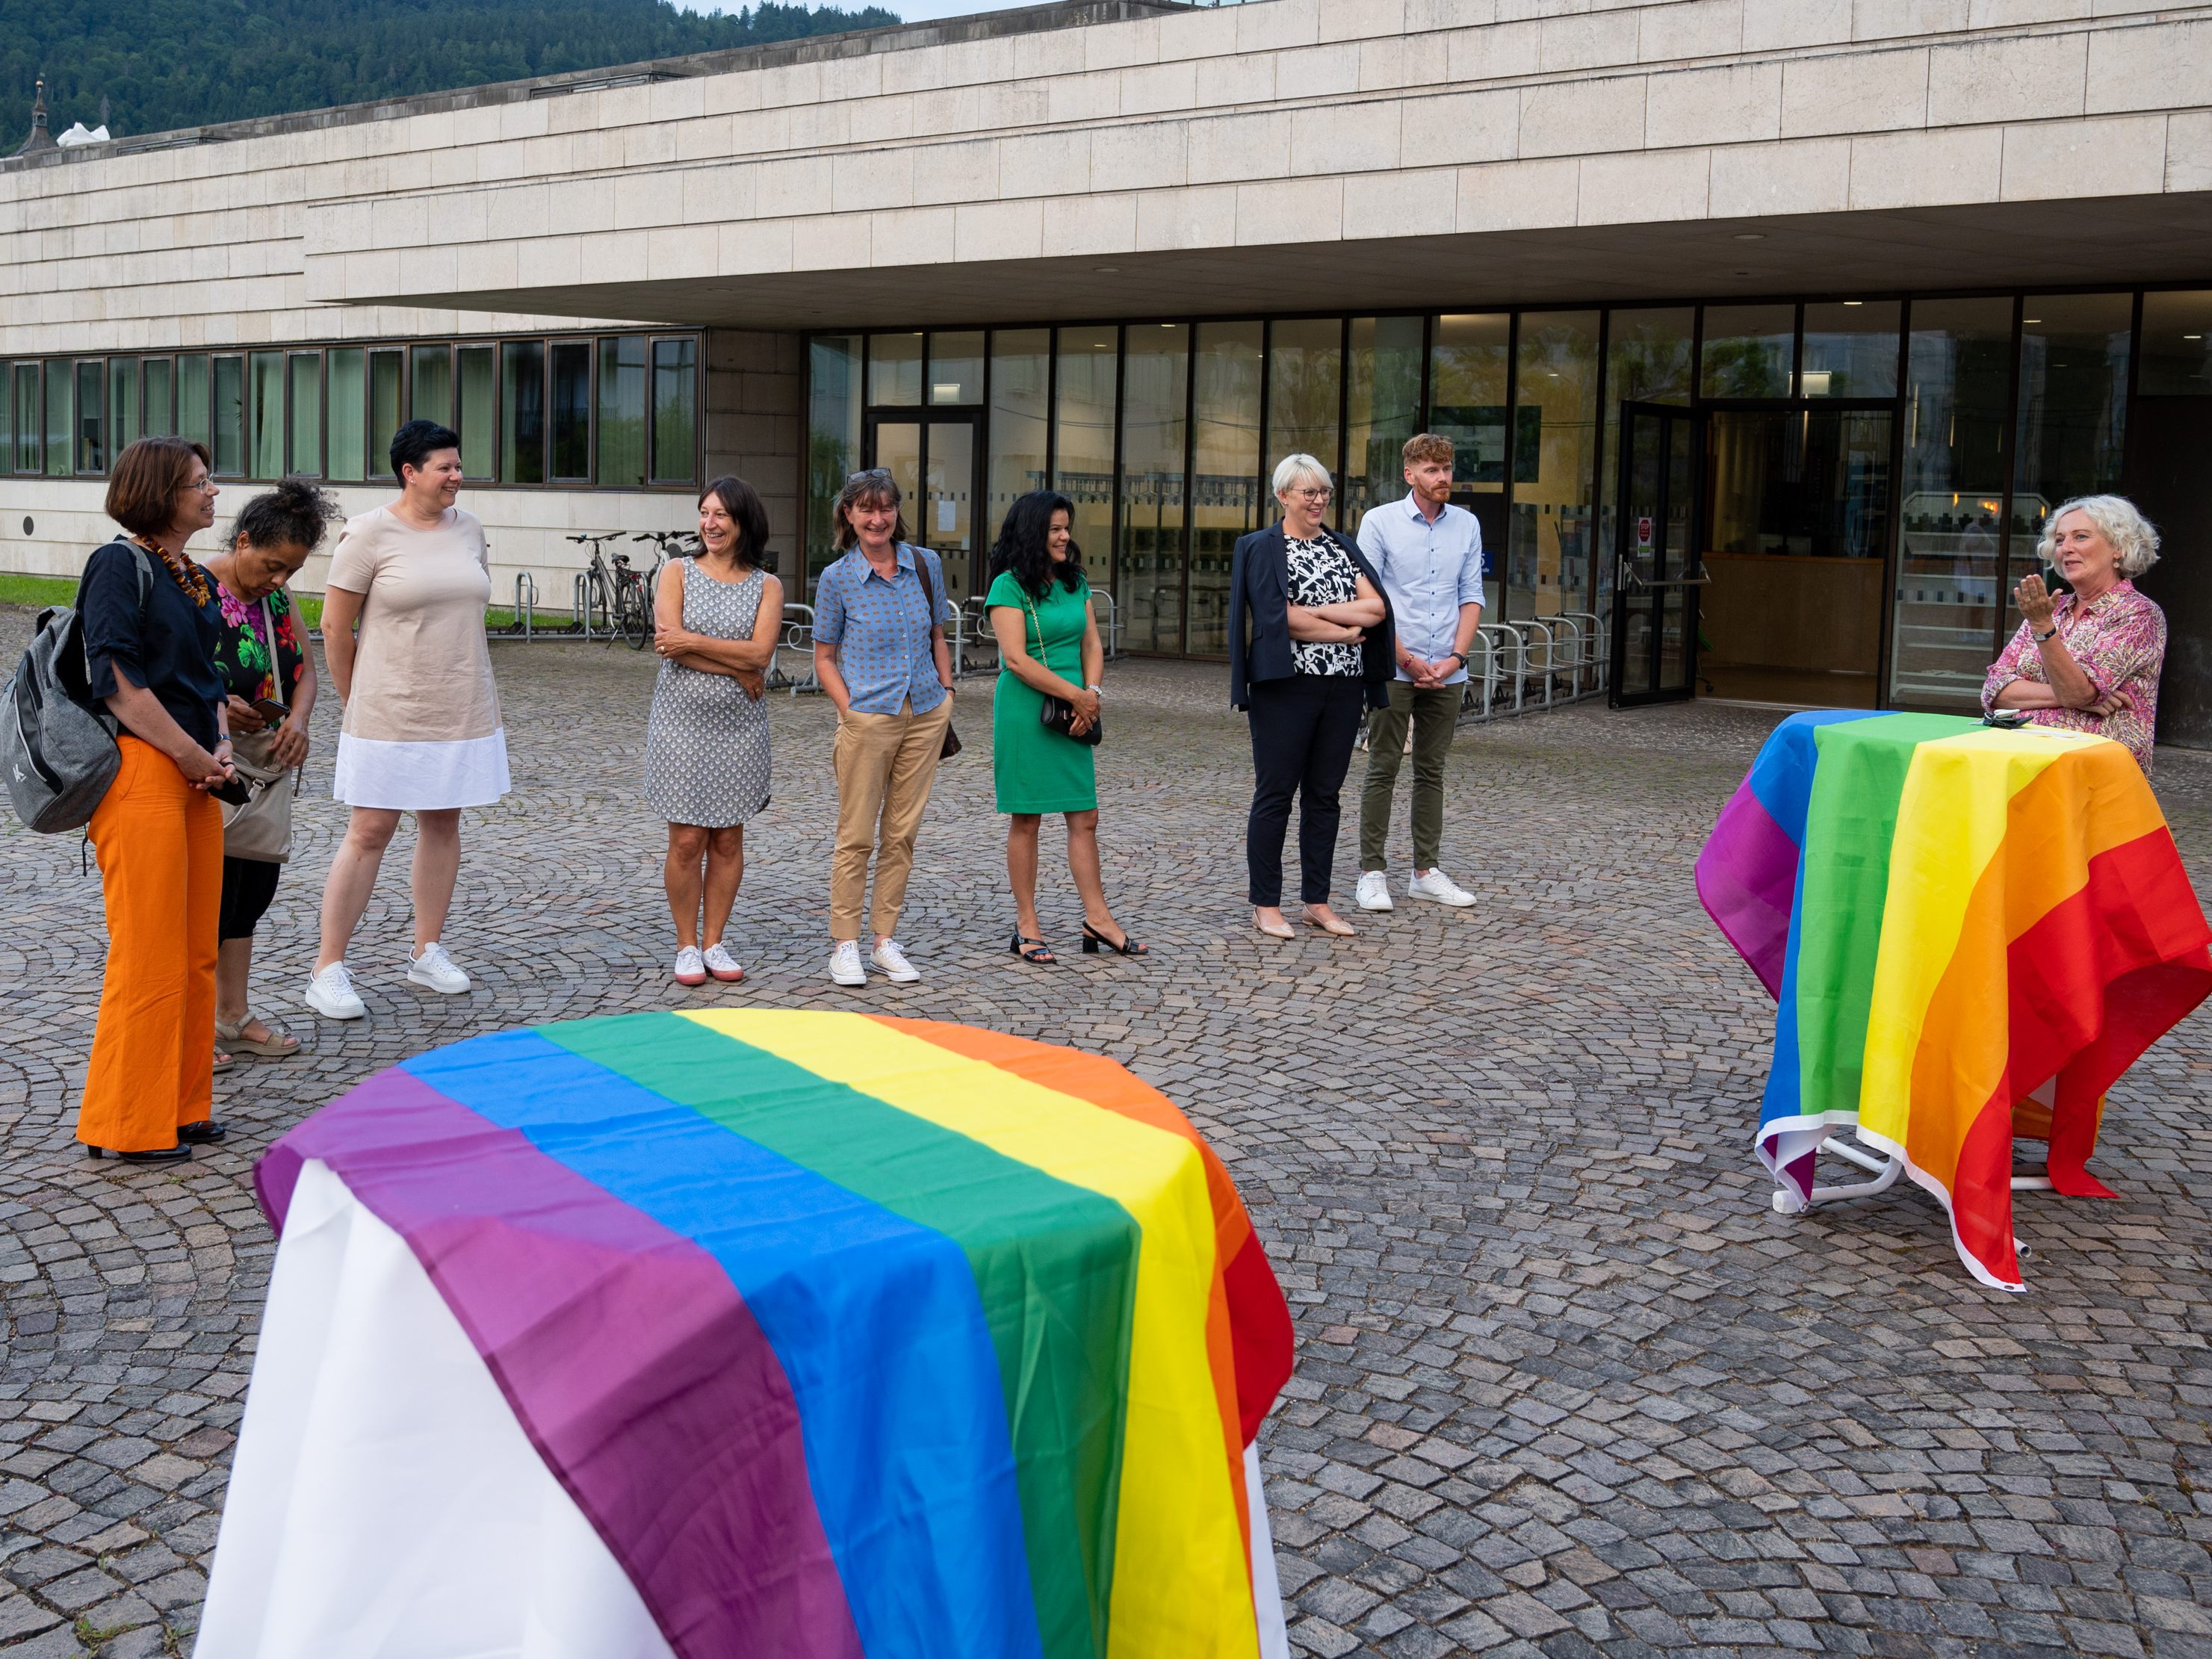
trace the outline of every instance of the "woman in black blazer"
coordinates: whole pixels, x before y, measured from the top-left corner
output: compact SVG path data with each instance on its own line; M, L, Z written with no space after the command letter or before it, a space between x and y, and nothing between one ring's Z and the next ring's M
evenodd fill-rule
M1350 937L1355 930L1328 907L1340 812L1339 799L1364 708L1385 706L1395 668L1390 611L1378 577L1357 547L1322 523L1333 494L1328 471L1310 455L1292 454L1276 467L1273 483L1284 515L1277 525L1240 538L1235 546L1228 611L1232 705L1249 713L1256 787L1248 823L1249 894L1258 930L1277 939L1292 935L1281 911L1282 849L1294 793L1299 798L1302 896L1306 923L1334 936Z

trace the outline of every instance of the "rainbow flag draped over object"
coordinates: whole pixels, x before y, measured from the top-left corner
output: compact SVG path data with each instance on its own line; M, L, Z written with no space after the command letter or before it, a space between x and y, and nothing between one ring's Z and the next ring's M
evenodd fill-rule
M256 1170L263 1203L279 1230L301 1163L320 1158L410 1247L484 1358L527 1434L613 1553L681 1659L1184 1659L1257 1653L1244 1449L1291 1371L1291 1331L1285 1300L1224 1169L1171 1103L1109 1060L963 1026L842 1013L723 1011L595 1019L481 1036L375 1075L277 1142Z
M1829 711L1791 715L1771 735L1718 821L1695 867L1702 902L1778 1002L1775 1047L1755 1144L1775 1179L1809 1200L1816 1150L1832 1127L1856 1122L1860 1139L1887 1151L1948 1207L1960 1257L1984 1283L2022 1290L2010 1225L2013 1109L2055 1079L2050 1167L2054 1188L2073 1195L2112 1195L2086 1171L2103 1092L2144 1050L2212 992L2211 935L2153 793L2129 751L2110 740L2038 726L2003 732L1961 717Z

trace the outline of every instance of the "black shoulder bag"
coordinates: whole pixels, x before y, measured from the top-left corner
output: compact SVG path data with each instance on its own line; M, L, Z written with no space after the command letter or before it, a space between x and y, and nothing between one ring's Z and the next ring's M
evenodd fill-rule
M1094 720L1086 731L1078 733L1073 728L1075 714L1074 706L1069 701L1048 693L1041 695L1040 722L1044 727L1073 741L1094 747L1103 741L1103 717ZM1041 620L1025 588L1022 588L1024 601L1036 634L1036 660L1046 667Z
M942 624L935 588L923 550L918 547L915 550L916 570L925 593L928 630L931 634ZM950 758L962 752L963 745L949 718L939 758ZM933 647L927 647L931 651L933 662Z

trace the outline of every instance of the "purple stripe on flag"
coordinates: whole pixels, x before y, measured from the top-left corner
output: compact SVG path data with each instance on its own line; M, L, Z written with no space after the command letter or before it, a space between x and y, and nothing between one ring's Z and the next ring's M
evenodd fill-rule
M1747 778L1724 809L1696 863L1695 878L1699 897L1718 927L1776 999L1781 993L1800 848L1759 799Z
M365 1206L404 1237L486 1361L527 1435L623 1566L680 1659L860 1659L863 1650L809 1489L798 1409L781 1364L729 1278L707 1252L408 1073L395 1068L374 1076L278 1141L255 1170L264 1208L280 1230L301 1162L320 1158Z

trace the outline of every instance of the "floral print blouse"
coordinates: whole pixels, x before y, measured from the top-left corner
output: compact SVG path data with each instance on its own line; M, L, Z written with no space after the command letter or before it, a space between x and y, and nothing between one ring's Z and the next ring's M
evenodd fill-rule
M2101 694L2125 691L2133 706L2106 717L2065 707L2029 710L2033 722L2111 738L2128 747L2148 777L2152 769L2157 694L2166 639L2166 624L2161 609L2124 579L2092 603L2082 606L2070 592L2056 597L2052 616L2059 640ZM2015 679L2047 684L2047 676L2029 625L2025 621L1986 674L1981 699L1985 712L1994 709L1997 695Z
M268 613L275 623L275 640L267 638L262 601L244 602L219 582L215 585L223 624L216 650L216 665L228 692L249 702L262 696L289 706L302 672L302 644L290 595L282 587L267 595Z

